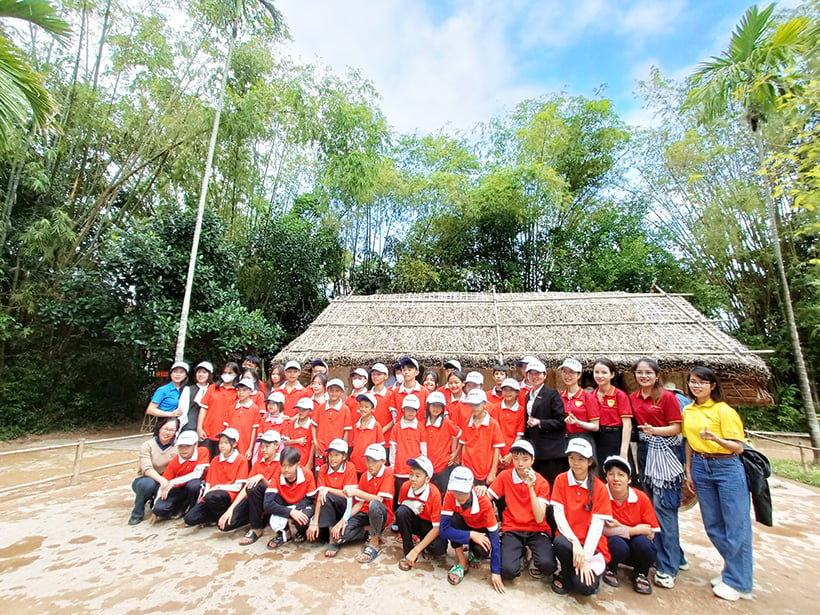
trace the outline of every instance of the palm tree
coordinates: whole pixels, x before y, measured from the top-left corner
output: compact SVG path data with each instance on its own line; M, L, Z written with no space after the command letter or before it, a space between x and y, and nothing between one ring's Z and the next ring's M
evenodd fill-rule
M686 105L698 109L704 121L718 116L733 108L742 110L756 145L759 169L762 168L767 154L760 128L771 115L777 112L778 102L802 89L799 60L812 52L817 39L817 24L807 17L796 17L776 25L773 17L774 3L761 11L755 6L748 8L734 32L728 49L710 61L700 65L690 79L692 87ZM778 228L777 213L770 184L764 179L762 189L768 221L768 233L774 252L798 380L813 447L820 448L820 433L811 388L796 324L789 286L784 264ZM820 462L820 452L815 449L815 462Z
M57 37L65 37L70 31L68 24L57 16L55 8L46 0L0 0L0 144L5 144L13 131L26 124L31 116L35 128L40 128L44 126L55 109L55 104L43 84L41 75L33 70L27 61L24 52L12 42L8 34L3 27L7 19L16 19L23 20L40 27Z
M201 230L210 179L212 174L213 159L220 122L221 113L224 105L229 70L233 52L243 20L249 22L258 19L268 22L269 31L277 34L283 31L284 23L281 13L267 0L216 0L207 6L209 18L218 26L230 28L228 46L223 63L220 85L201 187L194 233L193 237L179 326L175 360L183 361L192 289ZM259 5L263 10L259 11Z

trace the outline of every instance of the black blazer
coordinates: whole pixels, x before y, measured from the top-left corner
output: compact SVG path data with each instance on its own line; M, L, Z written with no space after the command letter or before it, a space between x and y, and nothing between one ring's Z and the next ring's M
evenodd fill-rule
M543 460L563 458L565 454L565 429L564 406L563 401L558 391L544 384L532 404L532 412L528 415L540 420L540 425L532 427L528 425L525 430L525 436L534 446L536 460ZM527 395L527 403L528 407L533 392L531 390Z

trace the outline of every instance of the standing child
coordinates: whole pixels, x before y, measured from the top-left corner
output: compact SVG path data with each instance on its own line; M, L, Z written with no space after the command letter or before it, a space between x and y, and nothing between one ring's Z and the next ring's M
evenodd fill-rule
M566 389L560 392L565 410L566 434L568 438L579 436L585 437L594 446L594 432L598 431L600 417L596 414L598 406L590 401L589 394L579 385L583 370L582 364L574 358L566 358L558 370Z
M400 569L406 571L414 566L420 554L424 552L433 557L444 555L447 549L447 541L442 538L439 532L442 496L437 487L430 482L433 472L433 466L428 458L422 456L407 460L410 471L408 481L403 484L397 500L399 504L396 510L396 522L402 542L404 557L397 563ZM414 535L419 538L418 543L414 545Z
M204 494L197 504L193 506L184 519L186 526L203 526L209 523L215 523L229 507L243 486L248 474L248 463L239 453L236 447L239 439L239 434L236 429L228 427L218 435L219 456L212 459L208 469Z
M394 493L399 493L402 485L408 478L411 469L407 464L407 460L416 457L426 455L426 443L424 439L424 429L417 417L420 406L420 400L415 394L409 394L402 401L402 416L392 431L390 445L390 464L393 469L395 480ZM394 500L394 509L398 505Z
M314 408L314 404L311 398L305 397L298 400L295 407L297 414L295 419L289 421L286 428L284 436L284 441L287 446L295 448L300 452L301 459L306 461L302 464L310 471L313 467L314 453L315 449L314 445L312 416Z
M348 460L348 445L343 439L334 439L326 451L327 462L319 471L315 509L315 513L307 532L307 537L310 542L317 539L321 529L329 529L338 523L342 518L348 507L348 499L344 489L354 488L359 484L355 468ZM338 544L329 544L325 551L325 557L335 557L339 549Z
M313 436L316 444L315 449L316 468L325 462L324 455L332 440L339 438L347 442L352 425L351 414L343 399L344 391L344 383L339 379L331 379L327 385L327 402L324 408L315 409L313 419Z
M603 357L596 360L593 369L593 376L598 387L589 395L590 403L594 406L598 406L596 411L600 418L598 431L595 435L596 439L596 448L598 463L603 468L603 463L609 456L619 456L625 459L631 459L629 447L632 431L632 408L627 394L613 385L612 380L615 376L616 372L615 364L608 358Z
M359 403L358 396L367 392L368 376L368 372L363 368L356 368L351 373L350 379L352 390L350 394L345 401L351 413L352 420L357 421L359 417L358 412Z
M226 418L225 425L238 430L239 438L237 445L238 452L249 461L251 460L255 441L259 426L260 410L251 397L255 385L251 379L242 379L236 386L237 401L233 410Z
M265 410L260 409L260 421L258 432L263 434L268 431L275 431L281 434L285 432L288 426L292 422L284 413L284 404L285 398L283 392L274 390L267 398ZM256 445L254 447L252 462L254 463L260 458L260 443L261 439L257 439Z
M234 384L238 379L240 371L238 365L234 362L227 362L224 366L216 385L207 389L200 402L197 431L200 439L208 449L212 459L219 454L217 434L221 433L226 425L227 418L235 406L237 397L236 390Z
M351 431L350 450L351 450L350 459L358 476L366 471L365 452L371 444L377 444L384 445L384 436L381 426L375 417L374 412L378 402L372 393L366 393L358 395L359 411L360 417Z
M504 592L501 576L501 560L499 528L491 500L486 493L480 494L474 489L474 477L469 468L458 466L452 470L448 484L448 489L442 504L440 531L442 537L450 542L456 556L456 563L449 571L447 577L451 585L459 585L468 570L468 558L463 547L469 545L469 566L477 569L482 559L490 558L491 579L493 587L500 593Z
M581 595L588 596L598 592L601 577L610 558L607 539L603 534L604 523L612 518L610 501L605 484L596 477L596 464L592 447L589 441L581 437L575 437L569 440L566 450L570 470L557 476L552 492L552 503L558 531L553 542L554 551L561 564L561 574L553 577L552 590L559 595L566 595L572 587Z
M390 407L391 413L394 419L397 420L403 406L403 401L406 396L412 394L416 395L419 399L421 403L425 403L428 392L417 380L419 373L419 363L412 357L404 356L399 362L401 368L402 384L395 389Z
M475 481L481 484L486 485L494 481L497 475L500 452L504 446L504 439L497 421L491 417L486 408L486 393L480 389L474 389L468 394L467 400L471 410L471 417L463 429L460 441L462 447L462 464L472 471Z
M355 502L345 513L340 521L331 528L330 544L343 544L367 538L367 542L362 552L356 560L360 563L369 563L374 561L381 552L381 537L386 527L392 522L393 516L394 478L391 469L386 466L386 452L382 445L374 444L367 448L365 455L367 470L361 477L357 487L345 489L345 494ZM369 526L369 534L365 530Z
M443 366L445 373L442 386L439 387L438 392L444 393L446 405L451 402L451 391L448 385L450 376L455 371L461 372L462 370L460 360L452 359L444 361Z
M198 437L196 431L189 430L181 432L177 439L177 455L168 465L162 475L167 481L160 487L152 510L151 523L183 515L195 504L199 498L203 482L202 478L209 465L209 454L206 447L197 447Z
M493 387L487 392L488 404L492 406L499 406L504 398L502 390L503 383L507 378L507 366L500 364L496 364L493 368Z
M386 381L389 374L388 368L382 363L376 363L371 367L370 375L373 385L370 392L375 398L377 403L374 412L374 416L381 426L385 441L389 441L390 433L394 424L394 420L390 410L390 405L392 401L393 392L390 388L386 386Z
M312 391L301 384L298 379L302 370L301 364L298 361L292 360L286 363L284 371L285 381L279 390L285 395L284 413L288 416L294 416L296 413L296 404L298 400L304 397L311 397Z
M455 370L450 373L447 381L447 385L449 392L449 400L446 407L446 410L449 417L459 428L463 429L470 417L470 411L464 390L465 386L465 375L459 370Z
M451 469L455 466L458 453L458 439L463 431L445 414L446 399L443 393L437 391L429 395L427 399L424 433L424 439L427 444L427 456L433 465L433 473L431 481L437 488L442 495L446 492Z
M526 424L526 411L524 406L521 402L520 387L518 381L512 378L506 378L499 388L502 400L490 410L491 416L498 422L504 439L504 447L500 450L499 468L504 469L511 466L512 460L510 447L518 439L523 438Z

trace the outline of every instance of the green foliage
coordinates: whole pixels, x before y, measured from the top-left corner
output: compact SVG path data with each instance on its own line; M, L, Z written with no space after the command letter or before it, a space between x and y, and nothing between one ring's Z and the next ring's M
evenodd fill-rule
M773 473L786 478L792 480L816 487L820 487L820 468L816 465L809 465L805 470L799 461L794 460L772 459L771 462Z

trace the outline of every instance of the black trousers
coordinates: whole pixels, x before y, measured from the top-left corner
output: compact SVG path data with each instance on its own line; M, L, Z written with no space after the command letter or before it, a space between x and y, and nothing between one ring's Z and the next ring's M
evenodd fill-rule
M395 519L398 526L403 548L403 552L405 556L414 548L413 538L413 534L422 539L434 528L430 521L420 518L413 510L406 506L401 505L397 508ZM447 547L447 542L440 535L425 549L428 553L434 556L439 556L445 554Z
M306 532L311 519L314 513L315 497L306 497L294 504L287 502L279 493L265 492L263 502L263 513L286 518L290 518L290 512L292 507L304 513L308 518L308 523L302 524L293 523L297 531L304 534ZM263 521L261 525L254 525L255 518L251 513L251 527L255 529L261 529L265 526ZM256 522L260 523L257 517ZM249 509L249 513L254 512Z
M445 468L440 472L433 474L431 481L439 490L443 500L443 498L446 493L450 475L454 466L445 466ZM398 493L396 493L396 498L398 498Z
M398 509L399 503L398 501L401 488L406 481L407 483L408 477L394 477L394 488L393 509L394 513Z
M556 557L561 564L561 569L560 578L564 587L568 590L574 589L575 591L584 596L588 596L597 593L600 585L600 575L596 575L592 584L588 585L582 582L573 564L573 550L572 545L567 538L559 534L553 539L553 546Z
M608 542L611 558L608 568L615 571L620 563L633 567L634 573L647 575L650 567L655 565L657 557L657 548L652 540L644 535L637 535L627 539L617 536L608 536Z
M537 459L533 465L533 469L544 477L549 482L551 487L553 485L556 477L563 472L569 471L569 465L566 457L555 459Z
M169 517L187 513L196 503L200 496L202 486L203 482L202 479L193 479L185 483L171 489L164 501L157 495L151 512L158 517Z
M468 526L466 522L458 512L453 512L451 526L455 529L466 531L477 531L490 535L486 528L482 528L478 529ZM490 557L490 551L478 545L478 544L470 540L469 547L472 554L479 559L486 559ZM461 548L462 545L450 541L450 545L455 549Z
M184 518L185 524L191 526L208 523L215 523L228 508L232 502L230 493L223 490L215 490L206 494L203 499L194 505Z
M557 567L552 541L546 532L522 531L504 531L501 536L501 576L506 579L512 579L520 576L521 560L525 547L529 547L533 555L534 565L545 575L550 575L554 573Z
M320 528L328 528L332 527L342 519L347 507L347 499L335 494L328 493L325 500L320 509L319 514L319 519L318 524Z
M365 539L368 535L367 526L370 526L369 537L381 536L387 522L388 516L388 510L384 503L378 500L369 501L367 512L360 512L350 518L344 532L340 538L338 543L347 543Z

